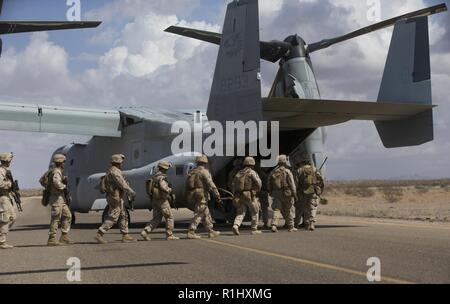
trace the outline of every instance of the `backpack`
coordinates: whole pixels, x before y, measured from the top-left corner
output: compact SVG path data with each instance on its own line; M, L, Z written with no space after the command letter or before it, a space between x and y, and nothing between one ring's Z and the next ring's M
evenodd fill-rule
M318 182L318 181L315 169L311 166L306 166L302 168L302 173L300 178L301 186L302 184L302 189L305 194L315 194L315 188Z
M277 169L271 174L270 179L273 190L285 190L286 184L286 173L283 171L285 170Z
M44 189L42 197L41 204L45 207L47 207L48 206L50 202L51 186L51 181L53 173L53 169L49 169L48 171L44 173L39 182L41 182L40 183Z
M106 175L100 178L99 186L98 187L99 191L103 194L106 194L107 190L106 177Z
M147 180L146 185L146 190L148 195L151 200L158 199L160 198L159 183L162 177L158 176L153 176Z
M233 180L233 182L234 190L237 192L243 192L247 189L245 189L246 178L246 174L242 172L238 172L240 173L236 174Z
M188 203L191 204L195 203L201 193L203 193L203 184L201 180L200 173L200 171L196 168L189 172L186 182L186 187L185 198Z
M186 186L187 190L194 190L199 188L203 188L203 184L201 180L200 171L197 169L193 169L188 175L186 183Z
M46 171L40 179L39 181L42 187L46 189L50 187L50 175L52 174L53 170L54 169L48 169L50 170Z

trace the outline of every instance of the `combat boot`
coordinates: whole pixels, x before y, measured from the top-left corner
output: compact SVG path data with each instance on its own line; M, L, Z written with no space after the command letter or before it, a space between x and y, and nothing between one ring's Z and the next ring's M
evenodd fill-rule
M6 250L11 249L15 248L14 247L5 243L1 243L0 245L0 249L4 249Z
M150 239L149 234L146 230L143 230L140 234L144 241L151 241L151 237Z
M136 242L136 240L128 234L123 234L122 238L122 242L125 243L131 243Z
M103 233L99 231L96 236L95 239L99 244L107 244L108 242L103 238L104 234Z
M217 231L211 230L208 234L209 238L216 238L216 237L220 236L221 233Z
M187 233L187 238L190 239L201 239L201 237L200 236L196 234L194 230L189 230L188 235Z
M308 229L310 231L315 231L315 224L314 223L310 223Z
M272 226L271 232L272 230L273 233L277 233L278 231L278 230L277 226Z
M240 234L239 227L236 225L233 226L233 231L234 235L239 236L240 236Z
M170 241L179 240L180 238L173 235L170 235L166 237L167 241Z
M66 233L63 233L60 238L59 243L69 245L74 244L74 243Z
M47 246L52 247L60 246L61 244L61 243L57 241L55 236L50 236L48 240Z
M299 230L297 228L293 227L291 228L290 229L289 227L288 232L296 232Z
M251 235L261 235L262 233L262 231L256 230L252 230Z
M305 229L307 225L303 222L303 223L298 225L297 227L300 229Z

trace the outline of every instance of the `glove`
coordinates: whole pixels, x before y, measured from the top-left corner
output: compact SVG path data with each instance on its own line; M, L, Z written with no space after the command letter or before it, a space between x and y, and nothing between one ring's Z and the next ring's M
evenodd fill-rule
M134 201L135 200L137 196L136 192L133 191L129 193L129 199L130 201Z

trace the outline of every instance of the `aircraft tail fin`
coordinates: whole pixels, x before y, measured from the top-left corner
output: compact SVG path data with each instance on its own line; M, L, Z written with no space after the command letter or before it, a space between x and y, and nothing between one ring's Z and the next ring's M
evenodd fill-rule
M223 123L228 120L245 121L243 122L254 121L258 122L262 120L263 114L263 108L261 96L260 63L259 17L258 4L258 0L241 0L231 2L228 6L215 71L208 107L208 118Z
M427 105L432 105L432 99L430 57L430 52L428 26L428 16L399 20L395 26L378 98L378 102L389 103L405 103ZM394 121L381 121L375 122L378 132L386 148L392 148L421 145L434 139L433 116L433 110L430 109L412 117Z

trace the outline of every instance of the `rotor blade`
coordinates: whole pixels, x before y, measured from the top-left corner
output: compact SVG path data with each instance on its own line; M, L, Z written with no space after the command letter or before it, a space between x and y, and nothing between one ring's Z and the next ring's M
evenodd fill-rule
M261 58L270 62L274 63L281 59L282 57L288 53L292 46L288 43L280 41L271 41L269 42L261 42Z
M49 21L0 21L0 34L10 34L30 32L46 31L57 30L80 29L85 28L94 28L99 26L102 22L94 21L85 22Z
M417 17L427 16L447 11L447 7L445 3L443 3L438 5L420 10L403 15L366 27L340 37L330 39L326 39L316 43L309 44L307 49L309 53L311 53L323 49L327 48L335 44L360 36L382 29L389 27L395 24L399 20Z
M187 37L219 45L220 45L222 34L206 31L200 30L181 27L175 26L171 26L164 31L167 32Z
M3 5L3 0L0 0L0 14L1 16Z
M175 26L171 26L164 31L167 32L191 38L218 45L220 45L222 37L222 34L213 32L181 27ZM290 50L290 44L285 42L279 41L272 41L270 42L261 42L261 58L270 62L276 62Z

